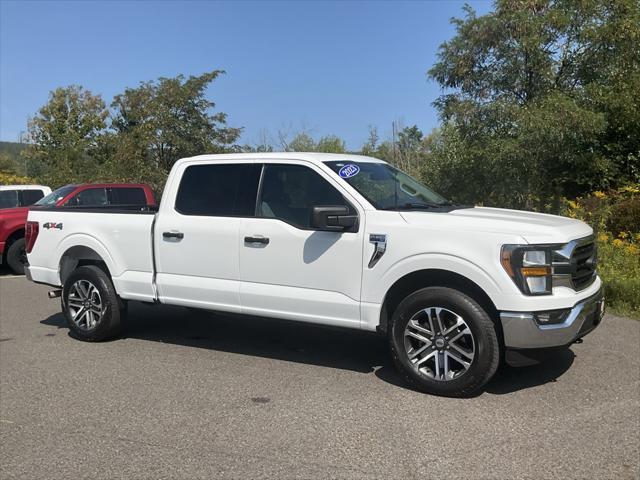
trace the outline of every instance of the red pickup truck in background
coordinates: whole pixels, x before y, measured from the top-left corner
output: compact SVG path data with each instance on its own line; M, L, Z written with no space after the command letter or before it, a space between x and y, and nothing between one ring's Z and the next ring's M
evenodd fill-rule
M153 192L149 186L144 184L70 184L62 187L45 196L32 206L85 207L121 206L134 207L157 206ZM6 263L15 274L22 274L26 263L25 242L25 226L30 206L0 209L0 264Z

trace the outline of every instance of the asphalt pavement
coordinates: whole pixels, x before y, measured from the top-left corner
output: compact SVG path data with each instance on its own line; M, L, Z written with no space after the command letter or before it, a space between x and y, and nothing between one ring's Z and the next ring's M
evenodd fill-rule
M428 479L469 478L511 479L520 478L640 478L640 322L607 315L598 329L578 344L537 366L518 369L502 368L483 393L470 399L439 398L410 390L397 375L389 359L384 340L374 335L271 320L195 312L175 307L131 304L125 331L120 339L95 345L70 338L57 301L46 298L48 288L0 273L0 479L47 479L376 478Z

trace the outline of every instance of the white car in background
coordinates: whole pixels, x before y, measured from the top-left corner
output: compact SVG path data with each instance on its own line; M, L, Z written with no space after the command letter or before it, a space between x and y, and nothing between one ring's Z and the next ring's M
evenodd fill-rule
M40 185L0 185L0 209L20 207L28 206L33 204L53 191L49 187Z

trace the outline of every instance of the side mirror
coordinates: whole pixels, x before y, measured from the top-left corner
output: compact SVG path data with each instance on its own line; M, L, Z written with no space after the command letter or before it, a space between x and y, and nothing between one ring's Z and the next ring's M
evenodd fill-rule
M349 215L349 208L346 206L314 206L312 212L312 226L317 230L324 231L345 232L357 231L358 215Z

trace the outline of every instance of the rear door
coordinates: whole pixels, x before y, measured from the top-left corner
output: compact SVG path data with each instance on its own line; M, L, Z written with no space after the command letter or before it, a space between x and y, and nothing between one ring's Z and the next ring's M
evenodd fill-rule
M275 163L266 162L264 167L255 218L247 218L243 221L240 236L240 276L242 281L240 291L243 313L265 314L290 319L358 328L360 321L360 290L361 286L364 212L362 208L314 165L291 162ZM353 214L358 214L360 223L358 231L352 232L315 231L311 223L312 207L317 206L331 206L346 205Z
M170 190L175 198L167 198L167 208L164 203L156 221L154 240L156 255L157 275L156 280L160 300L168 303L227 311L239 312L239 232L242 216L254 216L257 190L260 174L260 166L250 162L208 163L184 164L175 176L181 180L177 190Z

